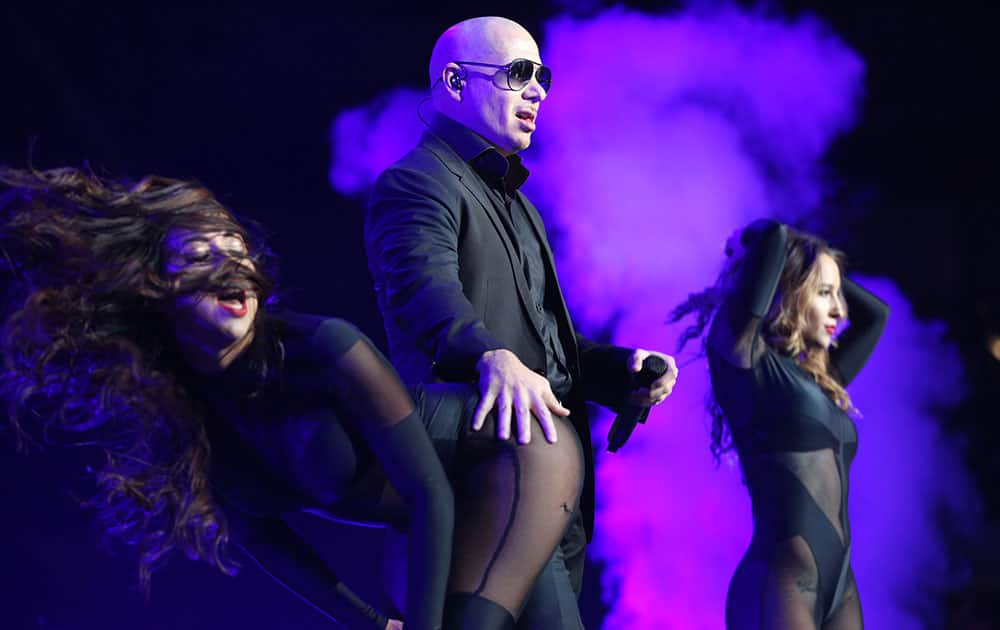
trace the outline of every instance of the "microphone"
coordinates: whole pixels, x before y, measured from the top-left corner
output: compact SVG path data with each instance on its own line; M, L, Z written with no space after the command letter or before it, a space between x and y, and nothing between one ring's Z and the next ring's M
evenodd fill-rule
M627 402L622 408L612 425L608 435L608 451L614 453L626 442L639 422L645 423L650 407L640 406ZM634 392L642 388L648 388L654 381L665 373L667 369L667 362L660 357L652 355L645 357L640 372L632 374L630 391Z

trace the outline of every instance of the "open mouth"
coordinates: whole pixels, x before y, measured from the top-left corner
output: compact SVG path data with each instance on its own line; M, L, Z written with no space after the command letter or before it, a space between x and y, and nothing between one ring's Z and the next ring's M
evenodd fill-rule
M244 317L247 313L246 291L241 289L235 289L222 292L217 294L217 301L219 306L227 311L235 317Z
M522 110L515 113L515 116L529 127L533 129L535 125L535 113L529 110Z

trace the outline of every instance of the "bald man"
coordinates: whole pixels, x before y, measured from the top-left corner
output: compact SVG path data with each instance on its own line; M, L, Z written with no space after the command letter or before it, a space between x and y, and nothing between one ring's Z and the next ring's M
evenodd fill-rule
M535 583L519 617L518 628L582 628L576 601L581 587L585 546L593 531L594 490L593 457L585 404L588 399L615 409L627 401L650 407L668 396L678 375L673 359L660 353L669 370L647 389L630 393L631 373L639 370L648 351L597 344L577 334L564 301L543 223L537 210L519 190L529 174L516 153L528 147L551 83L551 71L543 65L537 43L522 26L505 18L487 17L464 21L448 29L434 45L429 70L434 115L416 148L379 176L366 220L366 249L394 363L407 382L478 382L479 400L471 420L472 430L480 430L489 415L497 439L525 444L533 440L579 440L586 462L582 492L566 534ZM555 417L567 418L574 430L558 432ZM553 515L571 507L552 505Z

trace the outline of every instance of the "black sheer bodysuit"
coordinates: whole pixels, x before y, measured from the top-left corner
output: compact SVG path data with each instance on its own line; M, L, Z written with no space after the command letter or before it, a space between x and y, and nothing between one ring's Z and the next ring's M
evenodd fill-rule
M855 590L849 561L851 535L847 509L850 465L858 446L854 423L794 360L764 343L760 326L772 303L785 261L788 237L786 227L771 221L755 223L744 232L741 239L747 251L728 297L715 316L707 343L713 393L723 411L741 461L753 508L754 530L752 542L731 583L727 604L728 628L843 628L860 627L860 609L856 596L851 597L858 614L837 615L847 592ZM859 373L881 335L889 311L885 304L845 277L842 282L851 324L830 351L831 369L845 387ZM781 601L799 597L813 601L811 620L800 617Z
M280 518L283 513L319 506L345 519L370 520L381 517L388 481L404 502L413 544L408 561L409 588L405 613L406 626L431 630L440 627L451 549L453 502L450 486L407 390L401 385L393 369L357 329L345 321L286 313L268 317L250 349L219 376L197 376L190 386L208 406L207 425L212 451L212 476L215 493L223 502L237 543L273 577L325 613L351 628L385 628L386 618L357 598Z
M353 595L302 540L279 518L282 513L318 507L344 520L397 522L404 517L410 537L405 618L406 629L509 628L533 582L560 539L578 499L582 482L582 453L571 438L551 446L540 440L521 446L497 440L486 430L470 435L467 426L476 402L473 389L456 386L416 390L413 397L381 354L354 326L344 321L285 312L266 318L266 334L219 378L199 377L192 387L209 404L214 483L241 543L262 568L303 598L350 628L384 628L387 619ZM453 532L452 483L460 515ZM573 434L566 424L560 436Z

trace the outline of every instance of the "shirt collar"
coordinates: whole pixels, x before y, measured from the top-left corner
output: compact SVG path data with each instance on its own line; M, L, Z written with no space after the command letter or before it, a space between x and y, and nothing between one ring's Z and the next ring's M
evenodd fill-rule
M502 179L509 192L519 189L529 175L528 169L523 166L521 158L516 154L505 157L484 138L453 119L441 114L435 114L430 125L431 130L444 141L467 163L490 184Z

